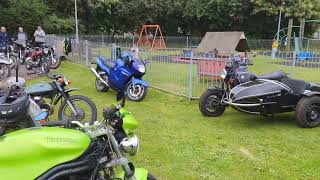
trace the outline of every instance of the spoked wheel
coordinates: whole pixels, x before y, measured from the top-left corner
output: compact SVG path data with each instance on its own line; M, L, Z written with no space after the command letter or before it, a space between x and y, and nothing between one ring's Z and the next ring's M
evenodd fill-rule
M129 100L138 102L142 101L145 97L147 93L148 88L140 84L133 85L131 82L127 87L126 90L126 95Z
M11 69L15 68L15 66L17 62L17 57L12 55L10 56L9 57L10 67Z
M69 105L66 100L62 103L59 109L58 113L58 117L60 121L64 121L71 120L83 122L90 122L92 123L97 120L97 112L96 105L88 98L84 96L79 95L75 95L68 98L74 107L77 113L77 114L74 113Z
M103 92L107 92L109 89L109 87L102 82L102 81L97 78L95 82L95 86L98 91Z
M11 75L11 70L9 65L5 64L0 64L0 81L3 80Z
M296 108L295 116L300 126L310 128L316 127L320 125L320 97L318 96L313 96L309 97L305 97L300 100L297 105Z
M199 109L204 116L210 116L215 117L219 116L223 114L225 110L225 105L222 104L221 101L223 95L220 91L216 90L206 90L208 91L204 92L200 98L199 103Z
M40 66L40 68L41 72L46 74L50 72L50 62L46 60L43 60L39 63L41 63Z
M49 58L51 58L50 68L52 69L56 69L60 67L59 66L61 65L61 59L56 57L57 56L53 55Z

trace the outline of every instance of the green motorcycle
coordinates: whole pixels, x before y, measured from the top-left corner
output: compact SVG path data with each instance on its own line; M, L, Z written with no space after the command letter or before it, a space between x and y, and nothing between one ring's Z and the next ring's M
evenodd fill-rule
M12 132L0 137L0 179L39 179L43 180L54 179L67 179L72 180L77 179L83 179L100 180L107 179L150 180L157 179L144 168L135 168L133 164L125 157L125 154L134 155L137 153L139 146L139 138L130 131L138 127L138 121L129 112L122 108L124 105L124 99L121 104L104 110L103 114L105 118L100 122L89 123L83 124L78 121L71 121L72 124L77 126L79 130L54 127L35 127ZM121 165L122 169L115 169Z

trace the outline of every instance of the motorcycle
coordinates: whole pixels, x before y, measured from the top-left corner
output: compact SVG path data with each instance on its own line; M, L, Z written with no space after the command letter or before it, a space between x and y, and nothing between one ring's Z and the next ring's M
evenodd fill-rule
M51 61L51 56L52 55L48 56L50 50L51 49L47 47L39 48L37 47L33 50L29 48L28 47L24 57L25 61L24 59L25 66L27 70L31 70L34 68L38 68L42 71L41 72L46 74L47 73L50 71Z
M247 72L236 72L235 69L239 66L235 66L231 63L228 63L221 75L223 81L220 87L212 87L207 90L201 95L199 103L199 109L202 114L206 116L218 117L224 113L226 107L230 106L240 111L252 114L267 116L272 116L277 113L288 112L295 112L295 118L301 127L307 127L311 128L320 125L320 85L295 79L288 78L286 74L281 71L275 72L261 76L257 76ZM244 64L248 66L252 64Z
M0 136L6 133L8 129L14 130L31 127L36 127L41 125L37 122L47 118L47 116L43 117L37 121L37 116L43 113L39 106L30 99L22 87L25 82L24 78L18 78L18 81L13 80L16 78L8 78L0 83L0 89Z
M52 179L88 179L95 180L106 179L149 180L156 180L156 177L143 168L135 168L133 164L124 155L128 154L132 156L136 154L139 148L139 138L130 131L137 127L137 122L130 113L124 110L120 104L107 109L103 113L104 117L104 121L84 124L78 121L71 121L71 123L78 126L79 131L71 129L52 127L41 127L25 129L10 133L2 137L0 143L0 179L37 179L41 180ZM115 168L122 166L122 171L115 172Z
M88 98L84 96L80 95L75 95L71 96L69 93L80 89L76 88L67 88L71 83L71 81L61 75L57 74L51 75L46 75L54 81L50 83L42 83L34 84L30 86L25 89L26 92L30 97L33 100L39 105L41 109L47 111L50 116L54 113L54 107L61 99L61 104L58 111L58 120L65 122L69 122L69 120L80 121L87 121L92 122L97 119L97 112L96 105ZM48 104L43 98L47 98L52 101Z
M1 60L5 60L8 61L11 69L14 68L17 60L18 54L17 54L14 52L15 48L14 50L14 45L11 44L1 49L0 50L0 58Z
M103 57L99 56L96 61L97 65L96 69L94 68L90 68L91 72L96 76L95 86L98 91L105 92L110 88L118 92L125 91L128 99L132 101L138 101L136 102L142 101L145 97L147 93L148 87L148 83L141 79L145 72L146 68L144 60L139 60L138 54L138 50L133 50L130 52L125 51L122 55L122 57L117 59L115 63L111 62L107 62Z

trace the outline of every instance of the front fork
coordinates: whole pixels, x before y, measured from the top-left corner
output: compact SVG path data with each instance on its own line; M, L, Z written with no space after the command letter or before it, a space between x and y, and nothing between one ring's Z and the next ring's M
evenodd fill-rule
M112 132L110 131L108 131L108 136L118 158L116 160L112 161L106 165L108 166L106 167L111 167L117 165L121 165L125 173L126 178L124 179L131 180L136 180L134 173L130 167L127 158L124 157L122 153L119 149L120 148L118 143L115 138Z
M66 93L65 93L63 88L62 88L55 82L58 89L63 97L66 101L68 105L69 105L71 109L74 114L74 115L78 115L78 113L76 109L72 103L69 99L69 95Z

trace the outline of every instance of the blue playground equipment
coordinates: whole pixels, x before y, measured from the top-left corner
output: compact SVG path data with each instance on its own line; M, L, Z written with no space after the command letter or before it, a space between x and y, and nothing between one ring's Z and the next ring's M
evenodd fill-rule
M296 37L295 32L294 34L294 39L295 49L297 60L300 61L308 60L316 56L315 55L315 54L309 51L302 51L302 45L301 41L299 37Z

